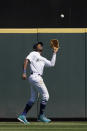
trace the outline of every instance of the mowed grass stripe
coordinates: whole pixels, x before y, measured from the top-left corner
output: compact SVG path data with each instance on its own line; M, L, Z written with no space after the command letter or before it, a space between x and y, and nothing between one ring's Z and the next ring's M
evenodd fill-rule
M27 125L25 125L19 122L0 122L0 131L7 131L5 130L9 131L7 130L14 131L18 131L22 130L23 131L30 130L35 131L36 130L43 131L41 130L46 131L50 131L48 130L55 131L53 130L57 131L55 130L59 131L61 130L62 131L66 131L66 130L70 131L68 130L73 131L80 131L78 130L82 131L87 130L87 122L53 122L49 123L35 122L31 122L31 124Z
M33 129L41 128L42 129L46 128L47 130L49 128L54 129L59 128L57 129L62 128L71 128L69 129L74 128L72 129L79 128L81 129L86 128L87 130L87 124L76 124L78 125L69 123L67 124L57 124L55 125L54 123L50 125L51 124L43 124L39 125L41 124L36 124L36 125L32 123L33 124L26 125L19 123L20 124L16 123L18 124L3 124L5 125L1 124L0 125L0 129L4 128L5 129L9 128L10 130L10 128L15 129L13 128L21 129L19 128L30 129L32 128Z
M0 131L3 130L18 130L16 131L21 130L53 130L51 131L56 130L87 130L87 128L81 128L83 129L79 128L52 128L54 129L50 128L0 128Z
M26 128L24 129L29 128L53 128L51 129L58 128L87 128L87 125L72 125L74 126L70 125L58 125L54 126L53 124L53 126L47 125L49 126L45 125L44 126L36 125L38 126L31 125L33 126L29 125L28 126L24 125L26 126L22 125L23 126L19 125L14 125L16 126L10 125L0 125L0 129L3 128Z
M24 125L23 123L17 122L0 122L0 125L15 125L13 126L17 125L26 126L31 126L29 125L33 126L37 125L35 126L39 125L38 126L40 125L41 126L48 125L46 126L50 125L48 126L57 125L78 125L76 126L83 125L87 125L87 122L53 122L49 123L35 122L30 122L30 124L28 125Z

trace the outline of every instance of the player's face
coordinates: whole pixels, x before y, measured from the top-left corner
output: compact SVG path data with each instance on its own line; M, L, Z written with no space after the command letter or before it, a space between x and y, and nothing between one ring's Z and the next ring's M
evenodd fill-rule
M43 50L43 46L40 44L37 45L37 50L40 52L44 51Z

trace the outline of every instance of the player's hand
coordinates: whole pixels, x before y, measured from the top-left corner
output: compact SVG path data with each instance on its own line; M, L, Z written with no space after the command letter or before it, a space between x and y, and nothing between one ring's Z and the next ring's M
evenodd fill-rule
M54 53L57 53L59 49L59 48L54 47L53 50Z
M25 80L27 79L27 76L24 72L22 75L22 79Z

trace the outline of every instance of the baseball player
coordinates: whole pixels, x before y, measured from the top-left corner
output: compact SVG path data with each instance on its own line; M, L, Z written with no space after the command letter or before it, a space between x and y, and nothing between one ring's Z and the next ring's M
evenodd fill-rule
M44 122L51 122L51 120L47 118L46 118L45 114L44 114L47 103L49 99L49 94L45 84L42 77L43 73L43 70L45 66L47 67L51 67L55 66L56 58L56 53L58 52L58 48L53 47L53 53L51 61L48 60L42 56L41 56L43 49L43 43L41 42L39 42L33 46L33 51L29 53L29 55L25 58L24 63L23 73L22 77L24 80L27 79L26 71L28 63L30 64L30 75L28 79L29 82L31 86L30 89L31 87L31 96L24 109L22 113L18 118L18 120L26 124L30 124L29 123L26 118L26 116L28 112L31 108L35 102L36 98L37 100L37 95L36 90L38 91L41 96L40 110L38 118L39 121Z

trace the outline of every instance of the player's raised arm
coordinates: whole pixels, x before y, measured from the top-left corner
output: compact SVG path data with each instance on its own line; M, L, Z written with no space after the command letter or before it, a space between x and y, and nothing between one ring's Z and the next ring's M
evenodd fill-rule
M45 66L50 67L51 67L55 66L56 58L56 53L58 52L58 48L54 48L52 57L51 61L46 59L47 58L44 59L45 63Z
M24 80L27 79L26 71L29 60L27 59L25 59L24 62L23 68L23 72L22 77Z

